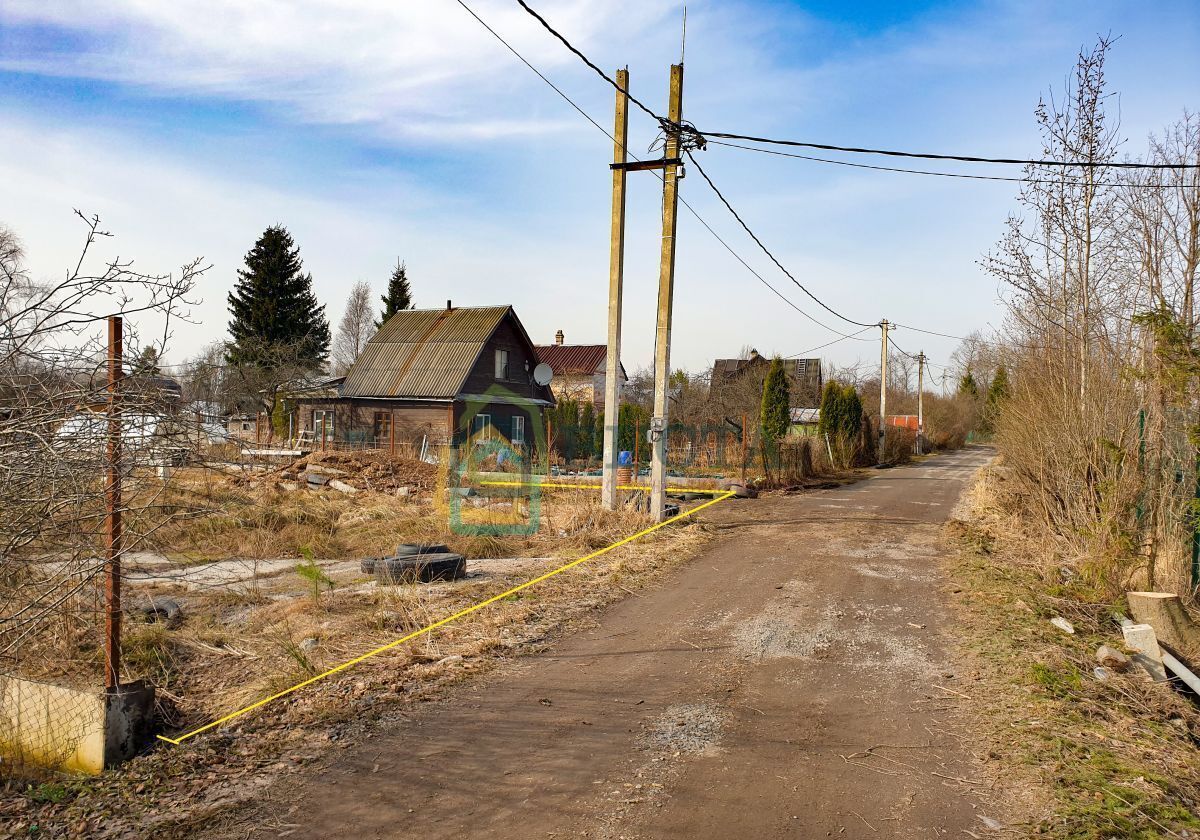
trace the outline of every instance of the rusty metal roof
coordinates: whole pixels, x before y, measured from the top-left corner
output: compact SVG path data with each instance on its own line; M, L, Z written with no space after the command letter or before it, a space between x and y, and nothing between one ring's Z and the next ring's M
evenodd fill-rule
M540 362L550 365L557 377L575 374L591 375L597 372L603 372L607 357L607 345L600 344L590 345L555 345L539 345L535 347ZM622 376L626 379L624 370L622 365Z
M453 397L460 392L486 343L511 309L507 306L401 311L392 316L368 343L347 374L340 394L351 397Z

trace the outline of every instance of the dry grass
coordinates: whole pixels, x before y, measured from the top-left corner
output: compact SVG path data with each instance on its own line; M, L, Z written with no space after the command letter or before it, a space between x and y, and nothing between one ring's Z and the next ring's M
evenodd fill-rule
M290 569L243 587L185 588L181 585L130 586L131 599L153 592L179 599L187 619L176 629L128 618L126 638L127 678L149 676L158 685L162 716L173 731L186 731L505 590L557 565L643 529L651 520L634 510L604 511L591 491L554 490L544 494L538 532L528 535L456 537L448 530L444 497L399 498L383 494L291 493L219 484L205 476L204 504L224 508L209 518L182 517L156 533L159 544L192 560L222 556L278 557L294 550L297 564L308 549L335 586L314 596L312 581ZM234 786L259 776L282 755L317 755L326 739L401 714L406 704L433 695L514 655L531 650L596 609L633 592L682 563L709 539L710 532L699 523L671 526L459 620L192 741L185 748L155 751L104 777L72 786L64 797L0 796L0 815L33 812L46 833L103 823L135 836L149 824L187 826L195 811L232 792L208 778L213 766ZM470 556L524 558L492 564L468 564L487 573L452 583L380 588L359 572L355 558L410 541L446 541ZM511 515L511 500L490 507L467 500L463 514Z
M1200 831L1200 712L1193 703L1164 686L1151 683L1136 668L1102 681L1093 676L1094 652L1101 643L1121 648L1121 637L1114 617L1124 605L1107 599L1103 587L1052 558L1047 541L1002 503L1006 492L1004 470L992 468L972 491L968 519L950 524L961 549L953 572L964 631L963 647L977 668L980 735L996 787L1010 802L1014 813L1027 815L1022 832L1026 835L1074 839L1180 837ZM1077 633L1069 636L1048 623L1056 615L1072 621Z

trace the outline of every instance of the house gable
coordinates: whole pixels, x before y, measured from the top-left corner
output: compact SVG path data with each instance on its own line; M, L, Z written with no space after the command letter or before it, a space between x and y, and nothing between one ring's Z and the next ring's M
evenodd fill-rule
M552 405L555 399L549 387L537 385L533 380L533 371L539 362L538 354L511 306L484 343L459 392L460 397L475 398L484 395L496 395L518 400L532 400ZM504 357L498 358L498 353L506 353L507 365L503 361Z

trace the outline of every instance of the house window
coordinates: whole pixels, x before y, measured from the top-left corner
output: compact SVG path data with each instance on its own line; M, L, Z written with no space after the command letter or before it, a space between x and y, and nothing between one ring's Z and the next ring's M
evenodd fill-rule
M242 431L252 431L255 425L248 421L242 421Z
M326 409L314 409L312 416L314 437L318 438L323 434L325 440L330 441L334 440L334 431L335 411Z
M392 431L392 413L378 411L374 413L373 426L374 437L377 443L385 443L390 440Z
M508 380L510 376L509 363L509 350L497 349L495 352L495 378L498 380Z
M491 439L493 431L490 414L477 414L473 420L473 436L476 442L483 442Z
M511 443L515 446L523 446L525 443L525 417L519 415L512 418L512 430Z

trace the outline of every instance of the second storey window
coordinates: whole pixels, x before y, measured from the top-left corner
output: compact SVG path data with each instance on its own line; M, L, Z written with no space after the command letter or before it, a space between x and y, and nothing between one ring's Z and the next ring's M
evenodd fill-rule
M497 349L495 352L495 378L498 380L505 380L509 379L509 350Z

